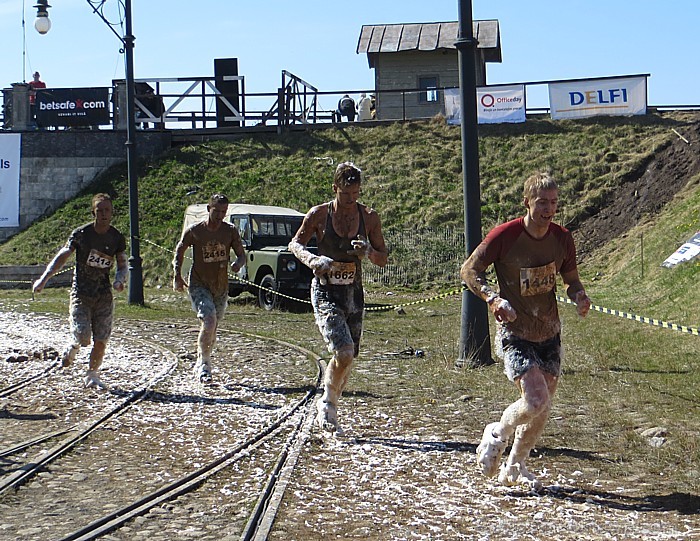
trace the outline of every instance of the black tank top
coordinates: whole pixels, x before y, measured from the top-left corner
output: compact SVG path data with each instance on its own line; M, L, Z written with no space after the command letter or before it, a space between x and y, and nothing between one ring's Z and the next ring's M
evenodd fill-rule
M326 256L336 261L343 262L354 262L356 266L355 283L361 278L361 263L359 257L346 253L352 249L351 241L355 238L347 238L339 236L334 229L332 221L333 215L333 202L328 202L328 213L323 238L318 244L318 254ZM366 238L366 232L363 214L364 205L357 203L359 215L359 226L357 235Z

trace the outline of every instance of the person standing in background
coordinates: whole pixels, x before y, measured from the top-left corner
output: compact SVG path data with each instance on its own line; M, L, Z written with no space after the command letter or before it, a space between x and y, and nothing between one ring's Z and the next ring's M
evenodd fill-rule
M358 102L357 111L358 109L358 121L367 121L372 119L371 108L372 104L370 98L364 93L362 93Z

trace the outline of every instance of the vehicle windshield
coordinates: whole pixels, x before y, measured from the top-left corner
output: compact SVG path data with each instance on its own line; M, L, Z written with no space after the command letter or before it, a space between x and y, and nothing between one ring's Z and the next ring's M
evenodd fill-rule
M253 235L257 235L267 237L284 237L290 241L302 223L302 217L276 216L252 216L252 225Z

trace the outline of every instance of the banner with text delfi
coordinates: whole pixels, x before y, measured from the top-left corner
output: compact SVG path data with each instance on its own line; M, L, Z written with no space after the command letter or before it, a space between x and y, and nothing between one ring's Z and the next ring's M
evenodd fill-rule
M0 134L0 227L19 227L19 198L20 176L20 160L21 134L17 133L10 134Z
M483 87L477 87L477 118L479 124L496 123L514 123L525 122L526 118L525 111L525 85L503 85L505 86ZM458 87L444 90L445 102L445 113L448 124L461 124L461 112L459 91Z
M549 95L551 119L580 118L605 115L620 115L625 116L646 114L647 98L646 77L633 77L627 78L595 79L554 83L549 83Z

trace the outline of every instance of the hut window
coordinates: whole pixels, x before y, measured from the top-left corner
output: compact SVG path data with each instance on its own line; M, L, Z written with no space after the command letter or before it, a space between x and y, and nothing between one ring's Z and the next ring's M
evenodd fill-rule
M423 76L419 78L419 102L423 103L432 102L438 102L438 80L437 76Z

